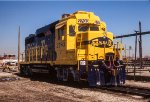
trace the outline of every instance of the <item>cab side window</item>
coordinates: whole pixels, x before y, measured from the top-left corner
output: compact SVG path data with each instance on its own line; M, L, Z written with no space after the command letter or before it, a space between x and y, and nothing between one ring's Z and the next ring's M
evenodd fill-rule
M63 26L57 30L58 32L58 40L61 40L61 37L64 36L65 32L66 34L66 29L65 31L66 27L64 26Z
M71 36L75 36L75 26L74 25L70 25L69 28L69 35Z

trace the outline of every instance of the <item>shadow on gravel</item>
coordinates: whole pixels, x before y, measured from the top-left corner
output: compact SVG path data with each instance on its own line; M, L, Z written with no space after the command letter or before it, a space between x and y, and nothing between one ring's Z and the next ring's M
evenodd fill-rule
M30 78L31 81L37 81L51 83L52 84L63 85L75 88L80 88L78 89L87 88L92 88L90 87L89 86L87 81L76 82L71 80L69 81L59 81L55 78L57 77L50 77L50 75L48 74L41 74L37 73L39 74L34 74L33 76L29 77L20 75L19 73L15 73L17 76L25 78Z

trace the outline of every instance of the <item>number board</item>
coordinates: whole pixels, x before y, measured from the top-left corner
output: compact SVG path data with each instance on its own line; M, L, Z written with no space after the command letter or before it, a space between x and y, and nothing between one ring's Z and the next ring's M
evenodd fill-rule
M88 23L88 19L78 19L78 23Z

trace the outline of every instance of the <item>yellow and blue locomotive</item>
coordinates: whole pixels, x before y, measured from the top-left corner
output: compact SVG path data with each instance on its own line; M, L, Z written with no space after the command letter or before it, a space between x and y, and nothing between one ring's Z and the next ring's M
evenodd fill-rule
M61 20L57 21L36 30L36 34L30 34L25 40L25 61L20 63L20 73L26 75L31 75L34 73L51 73L52 76L54 73L58 80L66 81L70 80L79 81L83 80L88 81L90 86L105 85L119 85L125 82L125 67L121 59L121 52L123 48L120 44L116 43L116 44L113 43L114 37L112 33L107 31L105 22L101 21L100 18L91 12L79 11L72 14L63 14Z

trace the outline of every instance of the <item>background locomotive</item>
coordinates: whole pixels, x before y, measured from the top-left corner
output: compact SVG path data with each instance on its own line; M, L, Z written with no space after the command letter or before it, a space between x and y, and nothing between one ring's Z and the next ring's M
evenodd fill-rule
M105 22L101 21L100 18L91 12L79 11L72 14L64 14L61 20L52 23L36 30L36 34L30 34L25 40L25 61L20 63L20 73L24 75L33 75L33 73L52 73L49 75L55 75L58 80L66 81L71 80L77 81L84 80L88 81L90 86L102 85L100 86L107 85L119 85L125 83L125 67L121 60L121 52L123 48L119 43L113 44L113 35L111 32L107 32L106 26Z

